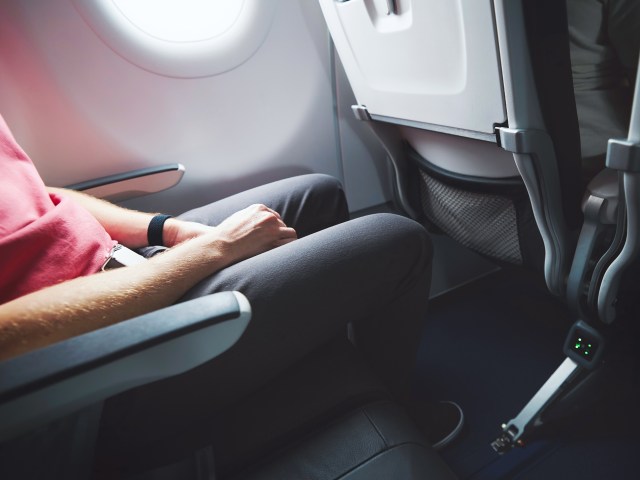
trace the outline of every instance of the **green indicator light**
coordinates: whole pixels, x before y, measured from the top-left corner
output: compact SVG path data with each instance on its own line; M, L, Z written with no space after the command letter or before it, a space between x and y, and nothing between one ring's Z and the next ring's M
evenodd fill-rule
M585 355L589 355L589 351L584 351L584 353Z
M592 348L592 344L588 344L588 347L591 348Z
M575 345L575 349L579 349L581 346L581 344L580 343L576 343Z

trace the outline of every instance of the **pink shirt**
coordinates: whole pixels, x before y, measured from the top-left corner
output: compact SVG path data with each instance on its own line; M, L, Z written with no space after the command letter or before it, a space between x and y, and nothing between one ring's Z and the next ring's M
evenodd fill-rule
M114 243L105 230L90 213L67 197L49 194L33 163L18 145L1 115L0 117L0 304L26 294L67 280L97 272L105 261Z

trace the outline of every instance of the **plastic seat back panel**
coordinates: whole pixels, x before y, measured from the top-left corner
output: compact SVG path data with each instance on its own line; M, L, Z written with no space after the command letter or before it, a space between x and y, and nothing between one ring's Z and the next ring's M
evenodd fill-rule
M396 13L389 12L386 0L319 0L337 50L343 63L358 102L366 107L371 115L402 123L445 126L467 131L493 134L493 125L507 120L501 80L492 7L490 0L396 0Z

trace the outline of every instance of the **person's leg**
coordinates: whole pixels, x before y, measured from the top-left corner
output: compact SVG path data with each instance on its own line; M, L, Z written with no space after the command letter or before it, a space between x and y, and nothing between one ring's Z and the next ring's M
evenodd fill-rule
M382 377L394 394L406 396L422 321L425 317L430 283L431 261L431 242L424 229L415 222L397 215L380 214L360 218L326 229L223 270L190 290L184 299L195 298L215 291L238 290L245 294L252 305L253 319L235 352L229 351L228 369L234 377L239 365L245 364L247 375L235 380L233 388L218 395L218 402L225 403L224 397L235 398L234 388L243 393L261 379L272 377L267 371L280 371L294 358L303 356L339 332L345 332L348 322L354 322L357 346ZM255 365L256 359L239 351L240 343L252 344L252 353L257 349L265 349L265 364ZM287 345L281 351L271 352L271 345Z
M345 193L339 181L333 177L322 174L307 174L280 180L251 189L186 212L176 217L182 220L190 221L212 226L217 225L234 213L253 204L263 204L279 213L286 225L295 229L299 238L332 225L348 220L349 214ZM153 246L139 248L137 252L146 257L150 257L165 250L165 247Z
M347 220L349 216L348 208L343 189L339 181L330 176L321 174L309 174L285 179L254 188L182 214L177 218L215 226L234 213L250 205L259 203L264 204L279 213L287 225L297 230L298 238Z
M359 345L374 368L398 396L407 395L422 322L425 316L430 279L431 243L424 229L413 221L394 215L383 214L361 218L336 225L226 268L189 291L187 299L222 290L239 290L247 296L252 305L253 317L246 332L234 347L214 360L186 374L141 388L127 395L125 404L129 412L123 412L123 407L110 408L109 402L105 412L107 423L116 423L118 428L103 436L102 445L109 444L116 457L163 436L171 437L240 397L260 387L298 360L344 330L349 321L355 322L360 339Z

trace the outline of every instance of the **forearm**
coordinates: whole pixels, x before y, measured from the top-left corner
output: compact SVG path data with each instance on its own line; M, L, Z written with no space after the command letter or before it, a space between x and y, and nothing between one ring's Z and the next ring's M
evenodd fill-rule
M94 216L112 238L122 244L132 249L148 246L147 232L149 224L154 214L127 209L111 203L83 193L71 190L47 187L50 193L67 196L87 210ZM186 222L171 218L165 222L163 230L163 238L164 246L172 247L187 240L211 231L211 227L191 222Z
M75 279L28 294L0 306L0 359L6 358L173 304L191 287L204 278L231 264L296 240L296 231L285 225L278 214L262 205L253 205L231 216L216 227L206 227L198 224L180 223L187 226L178 245L143 263Z
M202 239L195 239L142 264L78 278L24 296L0 306L0 359L8 358L31 350L173 304L193 285L205 277L224 267L228 262L222 248L217 248L216 243L205 244Z

